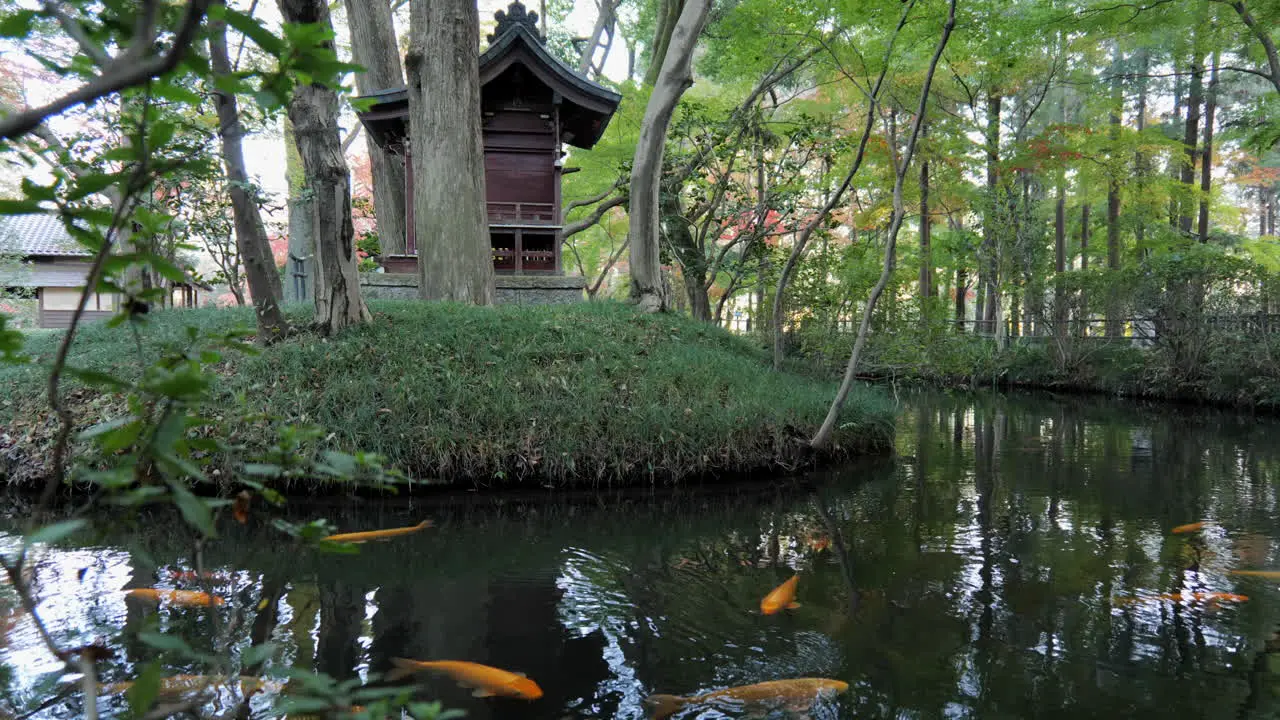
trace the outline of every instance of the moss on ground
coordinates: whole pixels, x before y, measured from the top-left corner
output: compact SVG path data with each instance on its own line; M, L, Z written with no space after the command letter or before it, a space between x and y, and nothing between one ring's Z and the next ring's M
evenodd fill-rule
M329 340L305 332L254 355L231 355L216 368L223 377L210 401L210 414L236 415L237 403L271 418L271 423L312 422L326 430L325 449L376 452L412 478L455 482L569 485L617 484L802 467L890 447L894 408L880 392L859 388L852 397L833 447L818 455L808 452L803 442L822 421L836 387L828 381L796 374L772 372L758 349L722 330L678 316L638 314L624 304L598 303L567 306L475 308L451 303L373 302L374 322ZM8 390L0 409L0 470L20 481L39 478L54 424L44 404L44 379L59 336L33 336L28 348L41 362L36 368L0 367L0 386ZM202 309L154 313L142 331L145 352L183 342L189 325L216 333L252 325L250 311ZM70 360L75 367L136 375L139 361L132 333L99 325L84 329ZM87 426L120 412L120 399L69 383L80 425ZM233 440L261 448L274 433L268 422L233 428ZM293 308L293 320L305 322L306 308Z

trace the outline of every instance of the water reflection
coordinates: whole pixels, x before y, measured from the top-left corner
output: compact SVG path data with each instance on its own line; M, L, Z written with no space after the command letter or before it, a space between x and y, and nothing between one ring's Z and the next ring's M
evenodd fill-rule
M259 519L200 549L176 521L147 515L87 548L46 550L30 568L42 615L63 643L107 642L118 654L102 671L104 683L127 680L158 653L136 638L141 629L180 633L200 652L275 643L278 654L243 671L269 675L288 665L361 680L389 669L391 657L468 660L529 673L546 692L542 700L478 699L448 681L423 675L422 693L479 718L644 718L643 698L655 692L683 695L783 678L830 677L851 685L838 704L816 708L812 717L906 718L1009 717L1271 717L1280 712L1280 581L1228 574L1231 569L1280 569L1276 540L1280 447L1276 422L1168 408L1147 410L1095 401L923 395L910 398L901 420L898 460L862 463L834 473L731 490L717 488L646 497L619 495L601 503L500 501L484 497L454 504L311 508L349 530L406 525L431 514L439 527L418 535L365 546L359 556L313 556L286 549ZM1 703L17 713L57 686L61 666L44 648L9 589L0 589ZM154 607L125 602L122 589L156 586L215 591L228 599L222 607ZM760 597L798 571L800 608L767 618L758 612ZM186 577L197 551L227 582ZM208 674L198 661L167 655L166 673ZM43 710L39 717L78 717L75 699ZM1205 520L1201 532L1171 535L1170 527ZM1208 593L1246 595L1248 601L1206 601ZM266 717L270 698L254 698L253 716ZM700 717L735 716L708 709Z

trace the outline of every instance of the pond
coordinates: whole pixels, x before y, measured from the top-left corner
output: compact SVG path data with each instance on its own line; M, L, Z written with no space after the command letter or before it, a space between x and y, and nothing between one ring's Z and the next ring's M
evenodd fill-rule
M166 676L206 672L182 652L157 650L137 637L147 628L183 635L196 651L272 642L275 652L259 672L268 677L292 666L354 679L389 670L392 658L466 660L527 673L545 692L540 699L476 698L445 677L419 675L419 693L478 719L644 718L643 698L652 693L688 695L771 680L810 677L844 680L849 690L792 716L828 718L1280 717L1280 580L1232 571L1280 569L1280 422L1169 406L1147 408L1092 399L923 393L903 396L897 459L867 461L833 472L745 484L556 498L467 494L383 503L357 499L307 507L292 503L291 514L327 517L342 530L395 527L431 517L436 526L420 533L364 546L357 555L323 555L291 548L260 514L198 550L213 579L188 579L197 552L189 531L169 516L138 514L91 545L42 549L30 570L42 617L65 644L103 641L115 654L101 665L102 682L128 681L144 663L161 658ZM59 668L7 587L0 591L4 703L25 710L59 682ZM156 606L125 600L123 589L151 587L211 589L227 601L217 608ZM797 574L796 608L763 616L761 597ZM723 707L686 707L678 717L749 717ZM37 717L81 717L75 697L40 711ZM270 717L267 692L253 697L254 717ZM116 695L104 705L124 718L126 702ZM1202 522L1201 528L1173 534L1173 527Z

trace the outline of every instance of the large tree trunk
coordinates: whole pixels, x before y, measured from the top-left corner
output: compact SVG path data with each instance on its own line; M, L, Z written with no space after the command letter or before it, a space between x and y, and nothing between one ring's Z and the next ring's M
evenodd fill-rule
M1184 196L1180 205L1179 228L1183 234L1189 236L1192 232L1192 209L1194 205L1189 197L1185 197L1185 193L1191 190L1196 179L1195 173L1197 154L1198 134L1203 98L1203 59L1200 54L1198 37L1191 66L1191 81L1187 104L1187 115L1184 132L1184 156L1180 169L1180 183Z
M349 171L341 148L341 138L338 126L338 99L334 89L313 83L297 87L288 109L313 203L316 268L314 325L321 333L330 334L371 319L369 312L360 296L351 212L351 197ZM278 0L284 21L301 24L317 24L332 33L332 25L326 0Z
M980 253L980 285L983 289L979 302L983 306L980 326L983 332L994 333L996 309L998 301L998 239L997 234L999 181L1000 126L1003 97L994 89L987 96L987 125L985 137L987 164L986 181L987 198L984 209L983 234Z
M216 100L223 159L231 198L237 243L254 305L259 341L265 344L272 343L288 334L289 326L280 308L282 290L264 225L257 205L248 190L249 182L242 145L243 129L239 116L237 99L233 93L216 90ZM227 48L225 22L210 19L210 64L216 76L225 77L231 75L232 69Z
M478 69L478 12L475 0L411 0L411 45L407 56L415 231L419 270L419 294L423 299L458 301L480 305L493 304L495 295L491 245L487 225Z
M1216 51L1213 55L1209 87L1205 101L1203 154L1201 164L1201 196L1198 219L1198 235L1201 243L1207 243L1209 238L1209 223L1210 195L1212 187L1213 147L1217 92L1219 80L1219 55Z
M386 0L345 0L352 45L353 61L366 69L355 75L356 89L363 94L404 86L404 79L390 5ZM406 252L406 194L404 158L381 148L365 133L371 165L375 214L380 245L383 254L402 254Z
M1140 137L1146 128L1146 116L1148 105L1148 75L1150 71L1150 55L1146 49L1141 49L1139 54L1137 107L1135 113L1135 127ZM1138 179L1139 187L1144 194L1148 191L1148 178L1150 170L1146 154L1140 149L1135 152L1135 174ZM1135 244L1145 257L1145 221L1146 213L1142 211L1137 219L1134 231L1135 235Z
M711 0L687 0L672 33L661 69L646 108L635 153L631 181L630 232L631 243L630 250L631 298L642 311L654 312L666 309L668 301L661 276L659 245L659 190L666 133L676 105L684 91L692 85L691 66L692 55L709 10Z

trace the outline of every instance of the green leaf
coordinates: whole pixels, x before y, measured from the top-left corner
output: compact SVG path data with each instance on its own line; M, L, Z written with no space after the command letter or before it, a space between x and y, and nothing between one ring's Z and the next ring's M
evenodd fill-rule
M43 543L52 544L73 534L88 524L86 519L74 519L56 523L46 526L27 536L25 541L29 544Z
M80 440L89 440L98 437L116 430L136 421L136 417L132 415L127 415L97 424L81 432L76 438Z
M246 463L242 471L247 475L266 477L280 477L283 473L283 469L278 465L266 463Z
M172 82L155 82L152 88L152 95L158 98L178 103L183 103L192 106L199 106L203 99L201 95L187 88Z
M89 369L81 369L68 366L64 368L64 372L88 385L105 389L121 391L129 389L130 384L109 374Z
M170 121L162 121L154 124L148 140L149 144L149 149L153 152L168 145L172 141L177 129L177 123Z
M269 659L273 656L277 649L274 643L267 642L259 645L252 646L245 650L241 655L241 662L243 666L252 666L257 665Z
M16 200L0 199L0 215L13 215L39 213L43 212L42 208L36 200Z
M149 662L144 665L140 673L126 692L126 698L135 717L141 717L152 707L159 694L161 683L161 665L157 662Z
M153 631L140 631L137 636L140 641L149 646L159 650L177 652L187 655L193 655L197 654L181 636L160 633Z
M0 21L0 37L17 38L24 38L31 33L33 22L37 13L33 10L19 10L11 14L5 15Z
M174 501L186 522L194 527L206 536L211 537L217 536L211 511L206 503L195 495L183 483L173 480L168 480Z
M79 200L103 190L121 181L122 177L120 173L92 173L77 177L74 187L68 193L66 198L70 201Z
M249 38L263 50L271 55L280 56L286 52L286 43L264 28L256 19L249 15L227 7L225 13L225 22L231 27L239 31Z
M139 256L144 261L163 277L168 280L175 283L182 283L186 281L187 277L185 272L175 264L162 256L152 253L147 253Z

